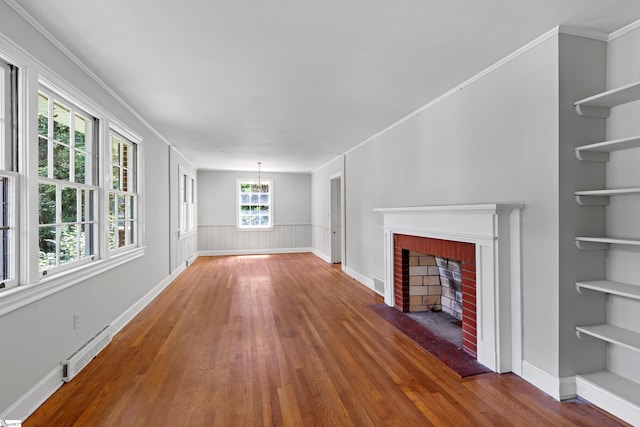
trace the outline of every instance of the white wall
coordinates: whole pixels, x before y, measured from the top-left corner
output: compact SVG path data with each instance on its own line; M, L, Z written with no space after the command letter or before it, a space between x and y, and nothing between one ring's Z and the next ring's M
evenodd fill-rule
M257 179L257 171L198 171L198 220L198 248L201 254L243 253L248 252L274 252L292 250L308 250L311 246L311 175L298 173L262 173L262 179L273 179L273 214L274 230L243 231L236 230L236 179Z
M525 306L524 358L552 375L558 374L558 195L558 38L553 37L501 66L483 77L346 155L347 239L347 267L368 278L375 276L383 277L383 236L381 215L372 212L372 208L473 203L523 203L523 284L526 297Z
M636 29L608 43L607 54L607 90L640 81L640 29ZM635 196L611 197L607 212L606 222L607 234L615 236L627 236L631 238L640 238L640 222L637 217L640 210L640 199L636 195ZM640 150L636 149L612 153L606 167L607 188L638 186L640 182ZM611 246L608 252L607 263L607 279L640 285L640 249ZM640 135L640 102L635 102L611 109L611 115L607 122L606 139L614 139ZM640 302L614 296L609 296L607 307L607 322L640 333ZM608 346L607 369L640 383L640 374L637 352L624 349L619 346Z
M0 366L0 414L9 419L23 418L45 397L47 392L61 384L61 361L104 327L117 319L149 293L166 284L170 276L169 257L170 251L169 182L169 147L126 108L13 11L5 2L0 2L0 55L28 57L28 68L20 70L30 89L27 102L34 102L39 73L64 81L106 111L118 121L143 138L144 192L140 197L144 199L146 216L141 220L145 230L145 249L144 256L104 273L0 316L0 342L2 346L2 362ZM79 329L73 330L73 313L80 313ZM22 176L21 185L27 185L30 178ZM34 137L30 142L32 151L37 143Z

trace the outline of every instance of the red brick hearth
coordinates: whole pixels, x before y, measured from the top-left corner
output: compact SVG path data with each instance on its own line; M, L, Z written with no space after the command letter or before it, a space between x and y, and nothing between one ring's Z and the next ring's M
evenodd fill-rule
M475 244L398 234L394 234L394 282L395 308L407 313L410 309L409 280L409 250L462 262L462 342L463 350L474 357L477 357L476 306L476 271Z

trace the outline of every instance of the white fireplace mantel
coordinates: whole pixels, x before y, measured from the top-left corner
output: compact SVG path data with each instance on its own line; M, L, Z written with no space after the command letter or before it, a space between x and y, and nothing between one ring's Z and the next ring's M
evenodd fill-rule
M373 210L384 215L385 264L384 291L385 303L391 307L395 305L393 288L394 284L393 272L394 234L402 234L476 244L476 299L478 361L497 373L512 372L521 375L522 356L521 269L521 212L524 205L510 204L466 204L462 205L380 208Z

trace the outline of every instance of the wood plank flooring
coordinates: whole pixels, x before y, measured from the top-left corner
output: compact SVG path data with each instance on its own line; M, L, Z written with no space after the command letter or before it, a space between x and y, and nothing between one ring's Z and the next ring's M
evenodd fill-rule
M116 336L110 345L70 383L64 385L23 424L29 426L376 426L604 426L625 425L586 402L558 403L515 375L485 374L462 379L367 307L382 300L378 295L311 254L274 255L200 258Z

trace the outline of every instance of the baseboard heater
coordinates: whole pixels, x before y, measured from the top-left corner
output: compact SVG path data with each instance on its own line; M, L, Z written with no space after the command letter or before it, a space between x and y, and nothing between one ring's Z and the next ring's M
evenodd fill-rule
M81 370L88 365L91 360L111 342L111 335L109 331L109 325L103 329L86 343L67 358L62 361L63 373L63 380L67 382L71 381L77 374Z

